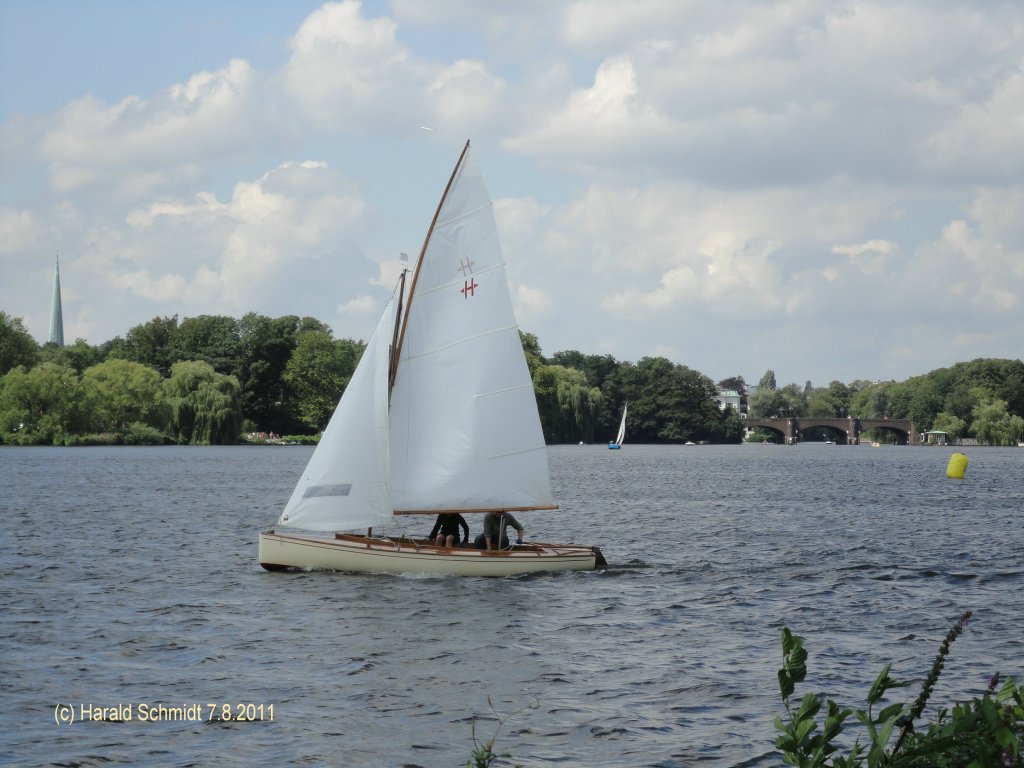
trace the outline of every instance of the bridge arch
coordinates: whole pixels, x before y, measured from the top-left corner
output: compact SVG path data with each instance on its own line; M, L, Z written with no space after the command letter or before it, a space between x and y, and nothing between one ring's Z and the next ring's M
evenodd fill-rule
M861 433L873 429L884 429L897 435L900 443L913 445L918 439L916 428L910 420L900 419L860 419L855 417L841 418L811 417L783 417L753 418L749 417L744 420L745 429L758 428L768 430L781 436L785 444L794 444L800 442L801 432L815 427L827 429L839 435L846 444L859 444Z
M798 438L805 432L813 428L822 428L837 436L836 443L847 444L852 444L856 442L857 434L853 431L855 427L849 419L812 417L802 417L797 420L799 432Z
M917 433L912 423L907 420L871 419L861 419L860 422L862 433L874 429L879 429L896 434L899 444L912 444L917 442Z

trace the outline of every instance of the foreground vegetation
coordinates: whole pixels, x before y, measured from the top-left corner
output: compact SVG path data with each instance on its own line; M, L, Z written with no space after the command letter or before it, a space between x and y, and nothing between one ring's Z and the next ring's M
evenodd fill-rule
M329 326L313 318L293 316L271 318L251 312L240 319L225 316L159 317L130 329L127 334L95 347L80 339L70 346L37 345L20 320L0 311L0 444L135 444L158 443L218 444L239 442L246 433L305 436L316 435L326 424L365 347L361 340L335 339ZM615 435L624 404L629 403L628 443L740 442L744 431L739 412L717 405L719 389L735 389L752 416L819 416L911 419L920 431L934 428L991 444L1014 444L1024 430L1024 364L1019 360L974 360L901 382L833 382L827 387L777 385L772 370L765 373L752 395L741 375L715 382L704 374L661 357L646 357L635 363L571 350L544 357L537 336L523 333L522 340L533 382L547 443L605 442Z
M796 685L805 682L808 654L801 639L785 627L782 634L783 665L777 673L785 716L776 717L775 727L779 734L775 743L786 764L803 768L944 768L1022 768L1024 764L1024 688L1009 677L1000 685L1000 674L993 674L984 696L937 710L932 721L922 727L917 725L928 703L953 643L966 627L972 613L966 611L948 632L914 703L892 703L875 712L890 690L907 686L911 683L890 678L891 664L885 665L867 692L867 710L844 709L819 693L806 693L798 703L792 701ZM495 743L507 718L495 715L497 725L491 738L480 742L473 724L474 751L465 768L485 768L511 755L495 752ZM838 743L852 714L864 730L849 745L844 756ZM826 716L819 722L818 716L824 703Z
M894 703L875 711L889 690L910 685L890 678L890 665L884 666L867 693L867 710L841 709L831 698L825 702L826 714L820 725L816 718L823 704L820 694L806 693L798 705L790 701L797 683L805 681L807 655L801 639L784 627L782 641L784 664L777 674L786 716L777 718L774 726L780 733L776 743L787 764L804 768L823 766L850 768L867 764L870 768L928 768L934 766L970 768L1018 768L1024 764L1024 688L1009 678L999 687L999 673L994 674L983 697L938 710L933 721L921 730L917 725L943 668L952 643L965 628L971 613L966 611L947 634L914 703ZM844 757L836 743L851 713L863 725L866 737L864 743L858 738Z

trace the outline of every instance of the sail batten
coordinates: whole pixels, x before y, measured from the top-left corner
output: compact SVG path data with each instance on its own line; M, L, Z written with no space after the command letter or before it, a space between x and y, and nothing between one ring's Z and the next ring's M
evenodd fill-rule
M395 510L394 515L399 516L433 515L449 513L472 514L479 514L491 512L499 512L551 511L559 509L559 505L545 505L541 506L526 506L522 507L510 506L502 506L482 508L451 508L447 509Z
M532 390L532 383L529 385L520 385L513 387L509 387L493 391L494 392L482 392L475 395L478 397L486 397L524 389L528 387Z
M451 218L438 222L438 227L442 227L450 225L457 222L461 219L467 218L486 208L488 209L493 207L493 202L489 200L475 209L463 212Z
M528 453L532 452L545 451L545 459L546 457L546 449L529 448L519 451L510 451L505 453L488 456L491 460L505 458Z
M492 330L455 340L445 347L440 347L433 349L426 350L415 355L411 354L406 354L403 359L409 360L442 351L478 339L507 331L509 328L499 328ZM532 381L530 385L532 388Z

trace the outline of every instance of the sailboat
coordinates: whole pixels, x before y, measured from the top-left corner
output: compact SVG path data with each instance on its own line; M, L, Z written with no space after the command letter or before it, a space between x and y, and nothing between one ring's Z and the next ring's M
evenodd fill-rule
M619 450L624 441L626 420L628 403L624 404L621 420L616 439L608 445L609 449Z
M335 411L275 527L259 534L258 561L268 570L301 568L367 572L502 576L542 571L590 570L607 564L598 547L528 542L503 550L435 546L427 537L375 534L373 529L419 514L554 511L546 451L534 391L514 316L491 201L466 142L427 232L406 293L406 271L392 296Z

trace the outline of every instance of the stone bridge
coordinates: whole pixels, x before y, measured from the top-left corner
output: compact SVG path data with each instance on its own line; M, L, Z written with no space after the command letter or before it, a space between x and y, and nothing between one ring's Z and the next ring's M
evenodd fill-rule
M801 431L816 427L825 428L836 435L836 442L842 444L859 444L861 434L872 429L883 429L895 433L898 444L914 444L918 442L918 435L916 429L909 419L861 419L853 417L842 418L794 417L753 418L748 417L742 421L746 429L760 428L771 431L780 436L785 444L795 444L800 442Z

